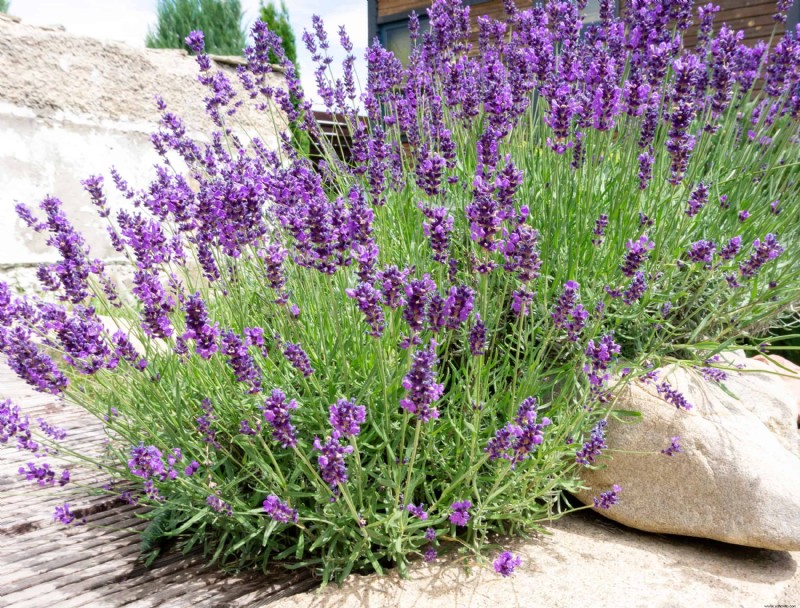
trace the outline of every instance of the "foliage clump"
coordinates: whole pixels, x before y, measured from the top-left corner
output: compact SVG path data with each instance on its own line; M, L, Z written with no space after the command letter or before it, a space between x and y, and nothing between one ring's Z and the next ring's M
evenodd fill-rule
M585 28L576 4L557 0L521 12L509 1L505 20L480 18L477 48L471 48L469 9L456 0L437 0L428 12L430 31L420 35L416 17L409 22L415 48L406 67L376 43L367 50L369 78L362 92L355 81L353 46L342 28L338 40L347 53L339 80L330 78L330 40L319 18L302 38L315 59L318 96L347 124L348 155L325 139L278 36L256 22L237 89L225 73L213 71L200 31L188 34L216 130L203 146L187 138L183 124L160 102L162 125L152 139L163 161L148 189L134 190L114 171L114 186L132 206L113 212L101 176L83 182L115 245L136 267L130 294L114 285L53 197L42 202L40 215L21 205L18 214L60 253L60 262L41 266L38 277L60 302L15 296L0 284L0 348L13 369L36 389L65 396L106 421L110 455L98 465L129 486L122 496L152 506L148 547L160 537L176 538L185 549L201 544L221 564L263 566L273 560L318 568L324 580L343 578L354 569L381 570L454 547L479 554L495 533L522 533L562 514L564 494L581 488L580 468L602 464L607 418L620 389L630 382L645 382L681 411L693 405L653 369L668 359L699 366L710 381L724 381L716 354L779 315L800 297L799 61L798 33L748 48L728 26L713 28L713 10L700 9L700 40L693 48L682 41L692 18L691 3L666 0L635 1L621 20L604 1L600 24ZM278 150L232 129L241 96L277 121L276 106L323 149L325 160L315 164L294 148L287 134ZM20 449L39 449L22 412L6 403L3 416ZM624 487L594 488L594 507L607 510L625 498ZM40 483L56 484L57 474L33 464L24 473ZM520 561L505 551L494 561L497 573L508 576ZM667 438L652 451L664 458L680 453L679 438ZM285 72L286 89L268 84L275 57ZM68 508L56 516L70 524Z

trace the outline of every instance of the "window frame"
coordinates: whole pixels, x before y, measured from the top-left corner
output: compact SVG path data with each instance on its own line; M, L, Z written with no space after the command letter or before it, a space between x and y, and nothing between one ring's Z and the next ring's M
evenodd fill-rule
M377 24L377 29L376 36L383 48L388 48L387 41L386 32L389 31L404 30L408 33L408 27L409 18L407 18ZM427 15L420 15L420 26L424 22L429 22Z

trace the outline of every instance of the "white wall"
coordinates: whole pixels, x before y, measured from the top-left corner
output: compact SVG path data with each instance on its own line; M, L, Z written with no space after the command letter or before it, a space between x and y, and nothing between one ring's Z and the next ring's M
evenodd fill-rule
M194 59L182 51L139 49L124 44L71 36L58 29L29 26L0 14L0 280L8 281L24 291L35 289L35 265L55 259L41 235L34 234L15 216L14 205L20 201L33 208L48 194L61 199L72 222L81 229L94 255L111 263L121 261L105 236L105 221L98 217L79 181L97 173L104 176L111 207L122 205L123 200L115 190L108 170L114 165L133 188L145 188L154 175L152 165L158 160L148 137L156 129L159 116L152 98L162 95L171 111L183 118L192 137L203 142L213 127L203 111L204 88L196 81L197 67ZM277 147L278 140L270 116L245 109L242 116L244 124L253 123L269 147ZM216 64L235 80L232 67L224 62ZM276 73L271 84L278 85L282 77Z

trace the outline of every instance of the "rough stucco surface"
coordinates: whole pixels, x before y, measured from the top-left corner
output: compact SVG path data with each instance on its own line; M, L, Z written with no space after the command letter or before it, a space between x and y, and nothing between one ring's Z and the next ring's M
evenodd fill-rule
M153 50L70 35L58 29L29 26L0 14L0 280L10 280L23 290L31 287L36 263L54 259L41 238L31 234L12 210L17 201L33 206L48 194L61 198L72 221L84 231L94 256L113 262L117 256L106 239L104 221L97 217L79 181L94 174L105 175L110 206L119 207L123 199L115 193L108 170L114 165L133 188L144 188L154 175L152 167L158 158L149 141L149 134L156 129L159 116L153 98L161 94L170 110L184 119L189 135L202 142L213 128L204 111L205 88L197 82L197 67L194 58L179 50ZM254 126L269 148L277 147L278 138L269 115L243 108L231 126L247 125L246 132ZM227 61L214 62L235 81L234 67ZM275 73L270 84L278 86L283 78Z

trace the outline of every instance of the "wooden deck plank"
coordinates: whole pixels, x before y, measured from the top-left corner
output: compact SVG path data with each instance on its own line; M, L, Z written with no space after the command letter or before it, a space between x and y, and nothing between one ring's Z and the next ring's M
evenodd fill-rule
M140 558L140 538L137 532L148 524L136 515L145 512L145 507L126 504L111 494L99 495L87 492L79 485L99 487L108 480L104 475L85 466L69 466L72 482L64 488L52 487L39 488L19 475L18 468L36 460L32 453L19 451L9 444L0 450L0 608L49 608L120 607L215 606L243 606L264 605L283 597L308 590L319 584L306 573L289 572L279 568L267 575L256 572L228 575L208 565L197 552L186 556L173 552L160 557L151 568L145 568ZM101 421L75 406L59 402L51 396L39 394L15 378L7 367L0 363L0 399L11 398L35 424L39 417L68 431L63 445L79 447L83 452L98 456L102 454L106 437ZM86 517L86 525L66 527L53 523L52 516L55 506L68 501L74 512ZM56 457L47 459L59 474L63 466Z

